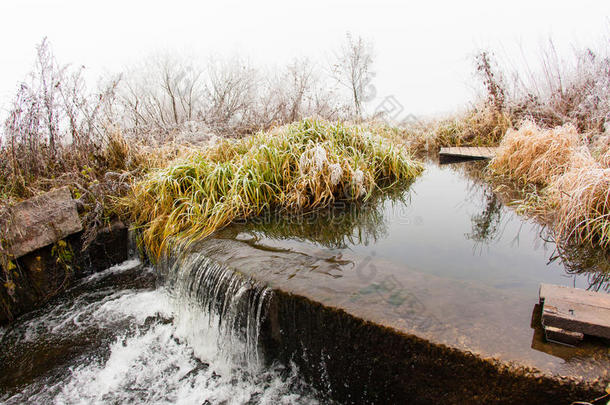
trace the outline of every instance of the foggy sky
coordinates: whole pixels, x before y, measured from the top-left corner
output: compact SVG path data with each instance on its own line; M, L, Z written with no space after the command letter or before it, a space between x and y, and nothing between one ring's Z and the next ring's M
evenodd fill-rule
M154 53L173 52L204 60L210 55L222 56L243 55L258 65L283 65L300 56L308 56L324 65L349 31L374 43L377 98L369 104L370 108L387 96L395 96L407 113L429 114L455 110L473 99L473 55L482 48L493 48L509 60L535 54L536 49L551 35L559 48L567 52L574 43L587 45L599 40L609 29L610 1L462 1L456 2L422 1L418 2L380 1L251 1L242 3L234 1L198 2L174 1L103 1L3 0L0 4L0 107L5 110L18 85L32 67L35 55L35 46L46 35L59 62L86 66L90 80L108 72L119 72Z

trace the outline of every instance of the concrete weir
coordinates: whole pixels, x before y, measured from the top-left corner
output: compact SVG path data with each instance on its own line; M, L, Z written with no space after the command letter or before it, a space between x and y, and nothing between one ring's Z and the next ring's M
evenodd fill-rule
M480 403L489 404L566 404L585 399L590 400L604 395L602 386L541 374L535 370L486 359L470 352L446 346L373 322L359 318L341 309L326 306L301 296L275 288L267 319L263 327L263 348L269 359L279 359L284 362L295 361L306 380L341 403L366 404L404 403L413 404L441 403L446 404Z
M302 245L292 245L288 248L266 245L241 234L236 238L213 238L202 243L197 250L210 258L271 287L274 291L261 332L261 345L269 361L295 362L306 380L341 403L405 403L414 404L447 403L558 404L592 400L604 395L608 379L608 353L606 344L594 342L575 349L554 346L544 341L536 301L522 306L527 314L519 328L509 329L501 327L506 320L499 317L495 311L502 306L517 307L520 299L500 301L498 307L483 302L490 292L465 285L464 295L452 296L447 282L403 269L392 269L390 263L376 262L374 271L379 275L387 270L406 293L398 311L391 306L396 298L380 299L379 287L361 286L358 270L344 271L355 259L346 255L327 257L319 249L306 251ZM469 298L481 313L457 317L450 309L454 306L456 314L463 311ZM440 308L447 314L444 320L432 305L444 298Z

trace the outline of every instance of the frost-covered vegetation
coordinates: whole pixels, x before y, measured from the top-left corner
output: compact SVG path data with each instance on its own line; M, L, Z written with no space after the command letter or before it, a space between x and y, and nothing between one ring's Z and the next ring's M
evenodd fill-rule
M596 51L589 49L575 52L574 59L567 61L561 60L551 43L544 55L538 74L530 73L524 77L513 74L514 82L511 87L507 83L508 74L497 71L486 75L487 105L509 117L514 129L509 129L500 142L498 153L491 166L493 174L511 178L521 185L534 185L534 192L520 205L525 211L542 215L555 231L555 239L561 244L574 243L606 248L610 245L610 54L607 46Z
M595 149L608 147L608 123L610 119L610 49L606 38L602 46L595 49L575 49L572 55L561 57L552 43L540 51L540 58L537 64L525 59L518 68L512 60L498 60L491 51L483 51L475 57L475 72L482 89L479 99L465 112L442 119L430 121L405 130L410 143L419 150L434 151L443 146L497 146L509 128L518 128L527 120L543 128L552 128L570 123L579 133L584 135L589 147Z
M497 176L507 176L522 184L534 184L536 193L523 202L522 207L531 212L539 212L543 215L549 217L556 230L557 241L584 243L594 246L608 247L610 243L610 168L608 161L610 151L607 147L605 152L595 155L587 145L588 141L571 123L550 129L544 129L529 121L525 121L518 130L509 130L500 144L497 156L491 163L492 173Z
M269 211L304 212L328 206L338 200L353 201L367 200L374 192L382 192L400 183L412 180L423 170L421 164L411 158L404 148L396 145L384 136L386 132L365 126L353 126L313 120L305 120L238 140L225 140L173 163L166 168L153 171L136 184L132 193L125 201L134 223L142 229L145 246L156 256L177 244L187 243L204 237L238 219L248 219Z
M478 102L468 112L444 119L428 122L402 130L405 141L413 150L435 152L442 146L499 146L497 157L492 161L489 180L507 187L505 180L512 181L514 190L521 191L526 190L518 201L521 211L538 217L554 230L554 237L560 245L576 243L605 248L610 245L610 50L607 39L599 49L576 50L570 59L562 59L551 42L542 52L538 68L525 60L526 69L502 69L491 52L481 52L476 58L475 70L484 90Z
M45 188L38 180L76 171L99 164L102 171L106 170L103 153L112 136L122 135L132 145L151 147L170 144L201 144L216 136L239 137L307 118L333 120L360 120L362 94L371 74L370 69L372 62L370 45L361 40L348 36L345 46L332 64L330 71L306 59L297 59L283 67L267 68L253 65L246 60L235 58L228 60L210 59L207 63L198 64L193 60L168 55L152 57L126 72L101 80L95 89L88 88L83 69L57 63L46 38L38 47L35 68L19 86L0 136L1 169L0 192L4 196L28 197Z
M153 58L122 74L102 80L96 89L88 88L82 69L58 63L45 39L38 47L34 70L20 85L10 108L0 136L0 261L7 267L3 234L9 229L7 210L10 205L58 186L68 185L78 200L85 225L85 247L97 230L113 217L126 214L114 202L129 191L131 183L152 168L165 166L175 158L204 147L220 137L238 138L310 117L335 121L344 120L360 121L361 94L370 74L370 46L361 40L348 37L345 46L333 63L330 75L325 73L323 68L306 59L296 60L284 67L270 69L254 66L242 59L212 60L201 66L189 60L166 56Z
M276 70L257 67L243 60L211 60L202 67L187 59L156 57L129 71L103 81L95 90L87 89L82 70L57 63L45 39L38 48L35 69L18 90L0 137L0 235L8 230L6 210L11 204L61 185L69 185L84 217L86 242L92 240L97 229L116 216L132 219L145 229L149 245L156 252L190 227L192 236L206 235L236 218L249 217L267 209L313 209L345 196L345 187L351 190L350 198L365 199L376 187L386 187L386 181L412 177L421 169L408 156L408 152L436 152L440 146L501 145L492 173L535 188L522 206L530 212L550 217L558 239L608 247L608 192L610 97L610 62L608 49L576 51L572 61L561 60L551 46L543 55L539 70L509 71L501 69L490 52L481 52L474 66L485 95L465 113L445 119L420 122L407 128L378 125L364 115L365 90L371 79L372 47L358 38L349 37L327 70L303 58ZM214 186L195 176L201 194L186 196L186 190L168 187L181 169L189 180L192 173L220 183ZM357 149L368 141L384 137L383 145L373 150ZM303 125L318 127L324 136L316 143ZM142 204L117 204L126 195L135 195ZM152 207L150 196L159 193L159 207ZM0 259L6 262L2 240L0 236ZM171 181L162 188L155 182ZM195 218L207 218L203 226Z

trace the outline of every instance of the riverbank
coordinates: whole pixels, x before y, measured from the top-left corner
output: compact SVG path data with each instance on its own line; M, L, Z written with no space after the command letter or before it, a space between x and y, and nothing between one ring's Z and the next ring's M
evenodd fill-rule
M41 132L33 134L20 114L9 123L13 141L0 147L0 257L4 321L50 303L98 269L91 258L100 254L106 266L120 260L129 226L143 256L160 265L156 270L168 279L185 276L176 294L188 292L195 302L186 302L224 329L228 342L216 341L217 347L240 346L239 338L267 348L271 360L295 361L311 384L342 402L416 399L459 403L475 398L485 402L536 402L589 400L604 393L608 380L607 341L587 338L579 348L560 348L542 339L536 293L542 281L596 290L608 291L609 202L609 138L603 103L590 107L586 99L571 100L580 92L590 92L589 82L535 102L511 96L493 73L489 57L482 55L478 64L489 96L466 114L405 129L376 121L303 118L282 125L269 121L248 131L219 134L191 132L185 122L160 134L112 128L81 133L75 128L59 142ZM34 251L18 256L10 234L15 221L14 204L62 186L82 228ZM443 167L421 162L443 146L491 146L499 146L490 165ZM157 330L180 350L200 350L199 340L180 342L181 330L168 325L176 313L167 311L137 320L136 325ZM161 269L165 261L178 261L195 246L211 267ZM119 247L98 238L121 221ZM112 335L117 348L133 334L146 338L128 327L125 335ZM190 338L202 331L200 325L189 323ZM197 375L205 367L196 365L185 377ZM522 219L505 204L537 220ZM232 311L226 324L219 312ZM104 354L95 366L105 370ZM190 353L179 361L196 362ZM79 320L68 308L65 318ZM138 358L130 360L136 369L142 366Z
M485 180L503 189L503 195L515 197L507 204L518 205L521 213L534 216L552 230L552 237L561 249L585 244L593 250L607 250L610 243L609 181L610 137L607 123L610 112L607 85L610 81L607 50L575 50L573 64L559 61L552 48L543 57L541 66L554 69L527 74L502 67L490 52L480 52L475 59L475 71L485 92L468 110L455 116L404 125L385 122L383 114L368 122L352 112L344 100L319 99L317 103L303 105L305 95L320 90L305 84L292 103L277 105L280 113L243 96L238 89L226 90L240 102L231 109L220 99L204 99L178 104L166 87L155 88L149 101L158 106L142 111L140 105L118 96L119 81L112 81L97 94L88 92L78 69L70 81L68 66L60 66L51 53L47 40L42 40L30 87L21 87L4 128L5 138L0 146L0 264L3 268L1 284L11 297L20 272L9 252L10 206L57 187L67 186L76 202L83 225L82 249L86 249L98 231L118 219L142 232L141 246L150 249L155 257L172 244L204 237L236 220L253 219L268 210L309 211L331 204L335 199L366 200L376 191L389 191L396 182L413 180L421 169L416 159L436 154L441 146L501 146ZM42 78L53 73L61 86L50 87ZM166 77L180 77L180 66L171 66ZM43 103L45 93L56 101L52 106ZM187 106L200 108L199 119ZM231 77L216 77L220 86ZM66 98L66 90L74 91L74 98ZM507 77L519 78L514 84ZM133 122L124 128L120 123Z
M9 174L5 178L2 205L3 209L25 197L59 185L68 187L76 201L84 229L77 250L85 251L94 239L98 231L109 227L112 221L120 220L138 230L140 247L159 257L165 249L199 239L235 221L243 221L276 212L301 213L319 209L338 201L366 201L375 194L393 191L398 183L413 181L421 171L420 163L412 156L422 153L400 129L377 124L353 124L307 120L241 139L208 138L195 144L165 144L156 146L133 143L116 131L101 152L102 160L82 163L81 170L47 177L33 174L27 188L20 191L15 185L24 180ZM608 242L608 149L599 135L594 147L572 126L546 130L526 121L518 130L510 129L501 141L498 155L489 166L473 174L480 181L490 183L501 194L505 204L516 206L520 213L532 216L548 227L563 256L570 256L578 245L587 245L587 250L604 253ZM7 254L6 244L9 238L2 238L3 282L5 302L15 301L14 294L19 282L26 279L23 267ZM1 222L5 233L9 228L5 214ZM576 257L572 261L584 264L591 261Z

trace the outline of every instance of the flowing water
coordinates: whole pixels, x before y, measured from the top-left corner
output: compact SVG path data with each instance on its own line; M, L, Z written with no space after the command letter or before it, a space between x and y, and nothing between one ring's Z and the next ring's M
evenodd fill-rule
M302 382L295 367L277 365L263 366L258 354L257 335L260 322L270 292L266 287L244 278L198 255L191 255L174 265L168 282L157 289L153 269L142 267L138 260L132 260L85 279L64 297L47 308L35 312L2 331L2 363L4 367L0 381L1 399L5 404L79 404L112 403L245 404L318 403L318 394Z
M541 226L516 214L484 183L475 178L482 168L474 164L439 166L429 162L425 173L409 188L360 206L340 206L296 218L271 216L228 227L186 253L153 270L134 259L87 278L46 307L25 316L0 332L2 338L0 400L8 404L31 403L176 403L191 404L326 403L330 400L303 381L295 365L273 363L263 357L258 336L275 288L294 293L363 318L446 345L564 375L607 378L610 358L605 344L586 340L579 348L565 348L543 342L534 320L539 282L545 282L608 291L608 275L597 270L607 264L607 252L557 251Z

